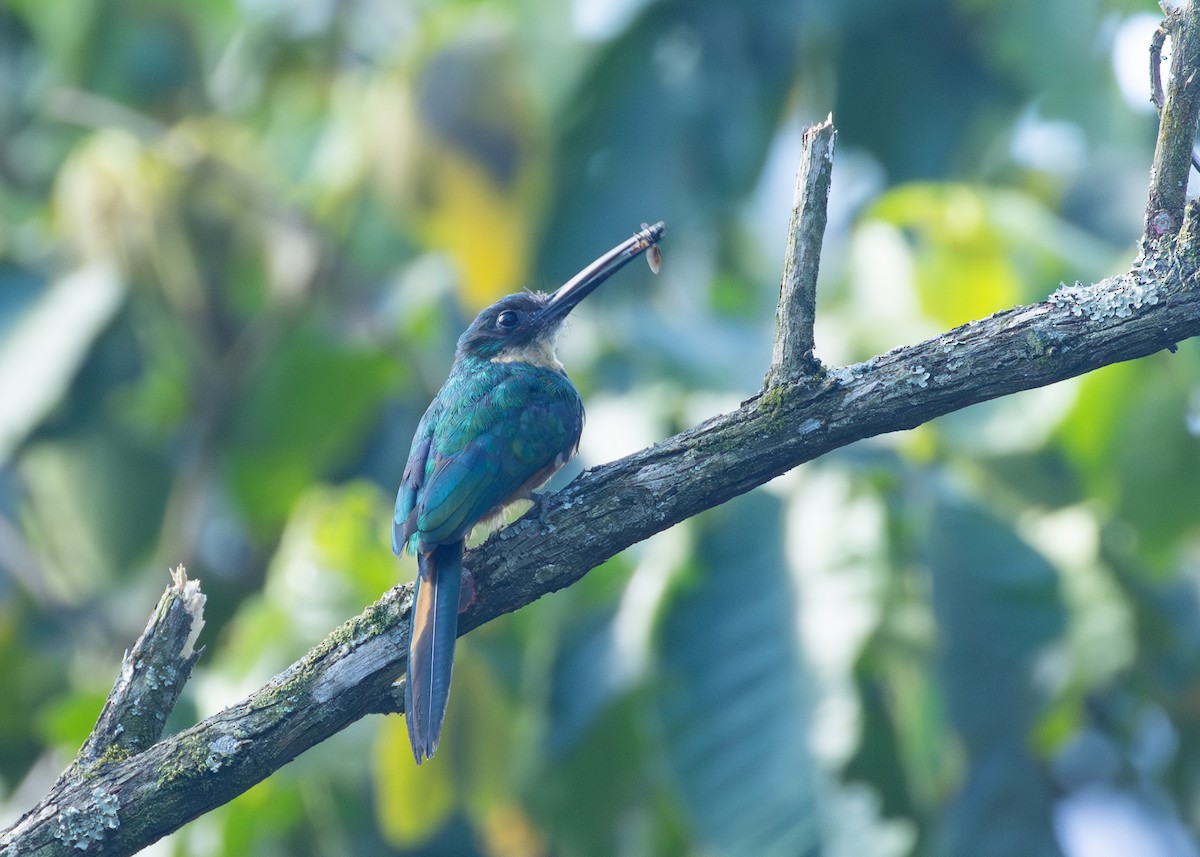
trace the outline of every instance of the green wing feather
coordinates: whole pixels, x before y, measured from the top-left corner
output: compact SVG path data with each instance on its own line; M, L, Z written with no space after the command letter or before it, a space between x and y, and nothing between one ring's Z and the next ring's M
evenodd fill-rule
M488 364L477 367L462 365L456 371L478 370L458 384L452 378L432 405L419 428L397 499L392 546L413 550L464 538L475 525L512 497L537 475L574 455L582 428L582 405L572 385L560 372L524 364Z

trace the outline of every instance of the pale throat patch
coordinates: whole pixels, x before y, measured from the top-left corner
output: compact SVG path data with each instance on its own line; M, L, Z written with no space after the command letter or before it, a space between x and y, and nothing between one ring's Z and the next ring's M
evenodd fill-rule
M491 362L500 363L507 363L518 362L559 371L564 371L563 365L556 356L556 348L557 334L547 337L541 337L520 348L507 349L495 357L491 358Z

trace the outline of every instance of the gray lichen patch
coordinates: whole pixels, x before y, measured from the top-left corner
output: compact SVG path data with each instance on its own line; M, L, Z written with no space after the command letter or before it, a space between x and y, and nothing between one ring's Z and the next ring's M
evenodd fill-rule
M205 760L205 766L209 771L216 772L238 751L239 741L231 735L222 735L208 743L209 753Z
M920 388L924 388L928 386L928 382L931 376L930 372L926 370L924 366L920 365L912 366L909 371L907 380L910 384Z
M1084 286L1078 283L1068 286L1064 284L1048 298L1049 302L1056 308L1069 310L1072 315L1085 317L1093 321L1104 321L1116 318L1129 318L1139 309L1160 303L1159 287L1152 283L1141 283L1131 280L1127 280L1116 287L1106 285Z
M98 786L92 790L90 799L81 806L68 806L59 811L54 821L53 837L78 850L85 851L94 843L99 843L104 839L106 832L120 828L120 821L118 813L119 803L118 798L102 787Z

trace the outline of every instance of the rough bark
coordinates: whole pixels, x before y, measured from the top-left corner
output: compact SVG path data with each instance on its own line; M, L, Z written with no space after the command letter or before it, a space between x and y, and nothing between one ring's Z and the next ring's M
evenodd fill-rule
M837 132L830 116L824 122L805 129L802 136L802 151L789 227L784 270L781 279L772 362L766 381L768 385L801 377L817 367L813 355L817 281L822 244L827 221L827 202L830 189Z

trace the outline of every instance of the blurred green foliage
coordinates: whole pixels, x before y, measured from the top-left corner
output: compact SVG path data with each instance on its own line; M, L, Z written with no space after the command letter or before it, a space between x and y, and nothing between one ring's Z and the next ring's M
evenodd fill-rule
M172 565L183 562L209 595L204 655L169 727L176 728L238 700L414 568L388 550L390 506L417 419L448 368L457 334L479 307L518 287L550 289L646 220L669 222L663 275L632 268L589 302L563 343L563 357L590 406L582 459L592 465L663 437L753 393L766 367L801 125L832 113L841 132L820 292L817 352L831 366L864 357L1126 266L1134 252L1154 131L1153 116L1116 86L1122 67L1143 65L1155 8L1143 0L889 0L867 6L810 0L713 0L285 3L280 0L6 0L0 7L0 686L0 822L31 805L82 741ZM841 451L625 552L571 588L470 634L461 645L445 739L436 760L415 768L401 718L368 718L157 846L154 854L798 855L1101 855L1088 831L1124 831L1168 854L1191 855L1200 815L1200 352L1191 342L1165 354L982 406Z

